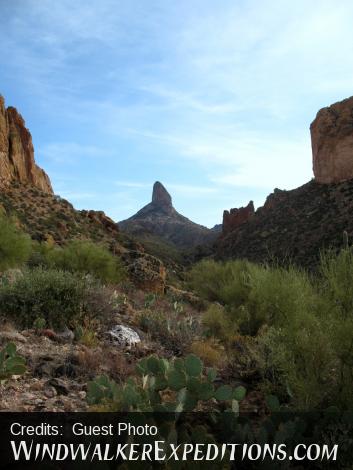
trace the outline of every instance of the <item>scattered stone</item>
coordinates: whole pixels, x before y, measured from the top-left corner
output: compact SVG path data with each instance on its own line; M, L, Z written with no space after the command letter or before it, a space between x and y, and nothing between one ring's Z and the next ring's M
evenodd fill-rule
M42 390L43 386L42 382L37 379L34 379L34 384L33 382L30 386L30 390L33 391L38 391Z
M65 376L66 377L71 377L73 378L77 376L77 366L76 366L70 362L61 365L55 369L54 375L57 377Z
M73 331L66 327L63 331L57 333L56 336L56 340L62 341L63 342L72 343L74 339L75 336Z
M51 379L45 384L51 386L55 389L59 396L60 395L68 395L70 390L69 389L67 384L62 380L58 378L55 378Z
M1 331L0 334L0 343L9 341L25 343L27 342L27 339L21 334L15 331Z
M44 393L47 398L52 398L57 395L57 390L52 386L48 386L44 389Z
M53 330L49 329L42 329L37 331L39 336L44 336L52 340L56 340L57 335Z
M122 347L130 347L135 345L141 342L141 340L137 332L133 330L129 327L121 325L117 325L111 329L108 334L113 342Z

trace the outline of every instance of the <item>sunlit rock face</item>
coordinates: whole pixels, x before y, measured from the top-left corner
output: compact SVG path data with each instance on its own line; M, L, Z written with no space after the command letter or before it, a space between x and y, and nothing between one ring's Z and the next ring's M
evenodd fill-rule
M337 183L353 179L353 96L342 101L320 110L312 123L310 128L311 134L313 161L313 169L315 180L319 183Z
M53 192L50 180L46 173L40 167L36 165L34 158L34 151L31 134L25 126L24 120L15 108L11 107L6 108L4 98L0 95L0 180L2 184L10 184L15 181L33 186L48 194L52 194Z
M236 208L230 209L230 211L226 210L224 211L223 215L222 234L225 235L232 231L245 222L248 221L250 217L252 217L255 211L253 201L250 201L246 207Z

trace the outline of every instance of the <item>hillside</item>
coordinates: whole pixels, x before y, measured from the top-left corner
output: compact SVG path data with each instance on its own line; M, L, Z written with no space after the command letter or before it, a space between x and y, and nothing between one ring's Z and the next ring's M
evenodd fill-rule
M133 240L127 235L121 233L116 223L101 211L84 210L80 211L75 209L72 204L59 196L54 194L49 177L35 162L34 151L30 132L25 126L25 121L15 108L5 108L4 100L0 95L0 213L15 219L16 223L36 241L52 244L62 245L71 240L76 239L89 240L104 245L115 254L120 255L130 275L131 280L138 286L156 292L164 292L166 284L166 269L160 260L146 252L143 246Z
M332 247L337 248L342 247L343 239L343 232L346 231L351 239L353 238L353 220L351 215L353 208L353 180L345 182L325 185L312 181L292 191L285 191L277 190L267 198L265 205L257 210L253 216L232 231L224 235L218 242L216 254L222 259L233 258L246 258L252 261L264 261L276 258L281 261L285 259L294 261L298 265L309 267L317 264L321 249Z
M329 248L339 249L343 245L343 232L347 233L349 240L353 239L353 220L351 215L353 208L353 181L352 177L353 159L353 97L319 110L311 126L314 179L301 187L288 191L276 189L267 199L265 204L255 212L251 201L247 207L224 212L223 232L216 245L216 256L221 259L242 258L260 262L272 259L292 261L301 266L312 268L317 264L322 250Z

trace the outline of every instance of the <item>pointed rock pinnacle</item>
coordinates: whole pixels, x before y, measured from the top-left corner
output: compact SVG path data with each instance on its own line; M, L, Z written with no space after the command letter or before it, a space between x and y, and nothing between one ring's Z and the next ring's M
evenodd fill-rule
M155 182L153 187L152 202L154 204L157 206L164 207L172 207L172 199L170 195L163 185L159 182Z

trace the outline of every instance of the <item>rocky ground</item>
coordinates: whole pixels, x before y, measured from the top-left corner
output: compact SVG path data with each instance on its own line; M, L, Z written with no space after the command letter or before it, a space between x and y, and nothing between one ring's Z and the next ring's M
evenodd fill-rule
M130 302L125 294L119 293L121 300L113 316L102 322L90 325L89 336L80 340L74 339L74 333L68 329L62 332L55 332L49 329L32 329L20 330L13 324L2 322L0 329L0 351L5 344L12 342L16 344L17 352L26 359L27 371L23 376L15 376L0 385L0 411L84 411L88 409L86 399L87 382L102 374L106 374L117 382L122 382L130 375L134 373L136 362L142 357L154 353L169 357L172 353L161 344L151 339L150 335L139 328L139 317L141 313L148 314L149 310L146 299L153 299L155 309L165 310L172 307L168 298L147 297L145 292L134 290L134 299ZM191 294L181 292L185 296L189 295L188 300L193 302L198 300ZM174 289L173 296L181 293ZM187 308L195 313L195 309L191 306Z

